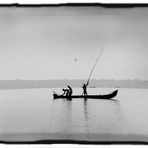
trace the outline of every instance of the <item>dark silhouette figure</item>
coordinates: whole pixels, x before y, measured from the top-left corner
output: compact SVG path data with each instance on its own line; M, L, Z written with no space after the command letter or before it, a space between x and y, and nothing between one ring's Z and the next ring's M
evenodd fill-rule
M87 88L88 84L83 83L83 87L82 85L83 91L82 95L87 96Z
M67 97L69 93L69 89L63 89L62 88L63 92L62 96L66 95Z
M73 92L72 88L68 85L69 92L68 95L70 98Z

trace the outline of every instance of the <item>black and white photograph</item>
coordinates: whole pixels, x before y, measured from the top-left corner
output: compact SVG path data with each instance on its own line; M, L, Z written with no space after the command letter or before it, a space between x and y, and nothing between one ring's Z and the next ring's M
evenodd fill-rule
M38 143L36 144L53 143L102 144L121 143L148 143L148 5L124 4L82 4L33 5L18 5L16 4L0 6L0 143Z

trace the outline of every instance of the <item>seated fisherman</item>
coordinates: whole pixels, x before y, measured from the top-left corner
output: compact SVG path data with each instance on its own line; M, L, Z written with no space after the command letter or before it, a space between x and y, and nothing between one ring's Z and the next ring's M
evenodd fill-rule
M68 96L71 97L71 96L73 92L72 88L68 85L67 88L68 86L69 90Z
M63 89L62 88L63 92L62 96L66 95L67 97L69 94L69 89Z

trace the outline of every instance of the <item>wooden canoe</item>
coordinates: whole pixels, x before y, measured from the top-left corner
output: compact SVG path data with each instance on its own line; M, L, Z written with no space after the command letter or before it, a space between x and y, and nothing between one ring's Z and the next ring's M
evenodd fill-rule
M53 98L56 99L64 99L65 98L66 99L79 98L94 99L111 99L115 97L117 95L118 91L119 90L116 90L111 93L103 95L89 95L85 96L81 95L73 95L69 97L61 95L59 95L55 93L53 94Z

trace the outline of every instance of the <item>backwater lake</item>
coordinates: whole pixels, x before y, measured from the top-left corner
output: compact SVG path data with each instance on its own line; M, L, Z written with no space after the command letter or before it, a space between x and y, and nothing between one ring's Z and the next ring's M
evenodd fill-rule
M86 99L88 100L80 99L73 99L71 101L64 99L53 99L52 92L53 90L57 92L62 93L61 88L42 88L38 89L20 89L0 90L0 141L24 141L47 140L65 140L100 141L148 141L148 89L118 88L118 93L114 101L112 100ZM88 88L88 94L106 94L116 90L116 88ZM82 94L82 88L73 88L73 94Z

